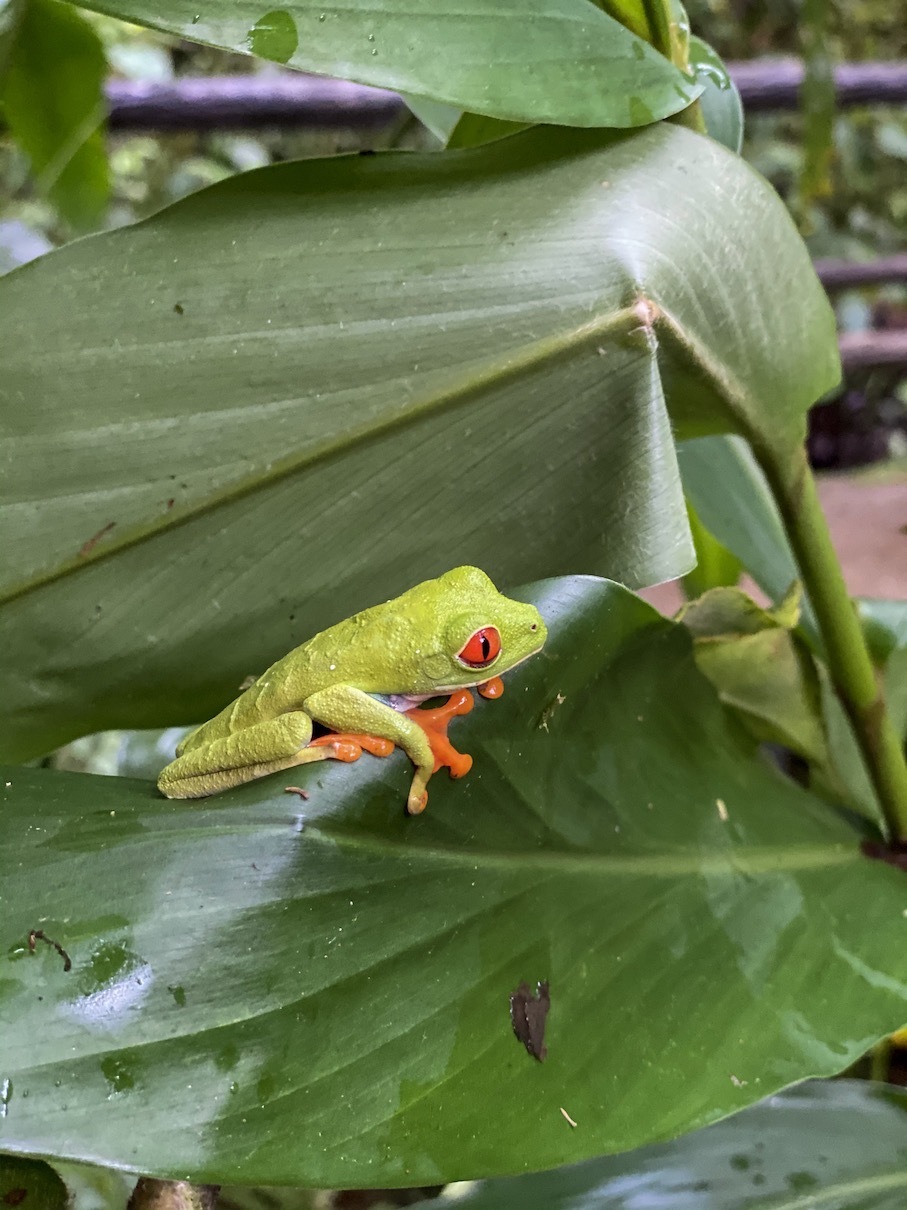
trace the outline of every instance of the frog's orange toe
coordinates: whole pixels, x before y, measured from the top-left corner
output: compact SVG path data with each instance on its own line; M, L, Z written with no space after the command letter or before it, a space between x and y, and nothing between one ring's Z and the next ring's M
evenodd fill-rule
M362 756L362 748L359 744L346 739L337 739L331 738L330 742L315 741L310 747L325 747L331 749L332 757L345 763L353 763Z
M466 775L472 767L473 763L473 758L468 754L460 753L451 748L451 755L454 759L447 762L451 777L457 779Z
M480 695L487 699L495 699L503 695L504 687L501 677L492 677L486 682L476 687Z
M356 733L328 733L310 742L309 747L327 747L333 749L333 758L349 763L358 760L364 750L378 757L388 757L394 749L394 742L386 738Z

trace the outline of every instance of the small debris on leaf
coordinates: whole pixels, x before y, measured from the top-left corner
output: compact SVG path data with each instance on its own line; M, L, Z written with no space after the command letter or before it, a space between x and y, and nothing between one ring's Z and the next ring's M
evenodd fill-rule
M559 706L561 706L565 700L565 695L558 693L555 698L543 711L538 725L539 729L543 729L549 732L549 721Z
M294 786L285 786L285 792L298 794L303 800L308 800L310 796L308 791L300 787Z
M716 798L715 802L719 817L722 822L727 822L729 818L729 814L725 803L721 798Z
M730 1079L732 1083L735 1087L740 1088L747 1086L748 1081L739 1079L737 1076L730 1072Z
M116 526L116 521L111 521L94 534L83 544L78 553L79 558L87 557L100 540Z
M40 940L51 946L64 960L64 964L63 968L64 972L70 971L72 964L70 957L60 944L49 937L40 929L32 929L28 935L28 947L30 952L34 953L36 949L36 942Z
M535 995L524 980L510 996L510 1012L513 1031L518 1040L523 1043L528 1052L540 1062L547 1057L547 1048L544 1044L544 1035L547 1016L550 1009L549 985L547 981L537 982Z
M560 1111L563 1116L569 1125L573 1128L577 1128L577 1123L569 1114L564 1107L560 1107Z
M249 675L243 679L238 688L238 692L243 692L255 684L258 679L258 677L254 675Z

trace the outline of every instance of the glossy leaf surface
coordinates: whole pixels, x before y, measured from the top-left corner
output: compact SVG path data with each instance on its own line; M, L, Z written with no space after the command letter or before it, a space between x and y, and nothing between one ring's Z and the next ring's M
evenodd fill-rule
M417 1184L551 1166L677 1134L732 1112L797 1079L838 1071L907 1018L900 958L907 884L901 871L860 856L861 827L765 766L696 670L687 633L617 586L590 578L546 582L529 591L550 627L545 651L510 674L502 701L480 704L451 736L476 762L463 782L434 778L427 813L407 819L402 808L411 770L401 755L337 768L311 765L200 803L164 802L146 782L19 769L6 772L0 874L7 953L0 963L0 1066L11 1082L0 1147L214 1181L327 1186ZM508 999L521 982L550 984L545 1063L534 1060L512 1035ZM39 924L72 958L70 972L49 944L27 953L26 935ZM308 800L283 791L289 782L308 790Z
M836 374L833 315L780 200L735 155L683 128L661 125L628 137L536 129L484 148L448 155L352 157L274 166L202 191L146 222L69 246L0 280L0 397L4 498L0 534L4 551L2 754L9 760L37 755L85 731L196 722L225 704L241 681L326 625L460 562L476 563L504 584L542 573L601 572L636 586L688 571L692 556L672 433L756 429L782 443L799 440L805 410Z
M650 1207L666 1210L821 1210L902 1210L907 1194L905 1131L907 1124L907 1098L903 1090L858 1081L813 1082L774 1096L726 1121L676 1141L543 1174L484 1183L453 1204L460 1210L640 1210ZM419 1202L417 1210L427 1210L437 1202Z
M316 73L413 93L471 111L517 120L552 122L575 126L633 127L647 124L687 107L702 88L646 43L587 0L500 0L491 6L483 0L461 0L454 8L429 0L384 0L380 7L366 0L319 4L290 0L271 10L255 0L210 0L201 7L192 0L93 0L86 7L212 45L254 55Z
M699 103L709 135L737 154L741 151L744 131L744 115L741 97L722 60L708 43L697 37L691 37L690 42L690 64L700 82L704 83L705 87Z

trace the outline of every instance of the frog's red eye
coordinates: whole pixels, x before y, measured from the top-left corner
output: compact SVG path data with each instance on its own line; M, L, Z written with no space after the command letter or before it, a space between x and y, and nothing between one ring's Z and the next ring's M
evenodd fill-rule
M458 656L459 660L468 666L476 668L484 668L496 659L501 650L501 640L499 632L496 628L489 626L476 631L469 639L462 649Z

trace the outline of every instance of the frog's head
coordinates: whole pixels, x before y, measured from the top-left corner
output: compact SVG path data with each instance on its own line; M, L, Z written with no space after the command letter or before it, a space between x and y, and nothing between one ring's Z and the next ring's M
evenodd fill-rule
M433 582L433 612L440 623L435 650L425 659L424 672L436 692L447 692L480 684L504 673L541 649L547 636L547 630L539 612L534 606L509 599L498 592L489 577L477 568L466 566L451 570Z

